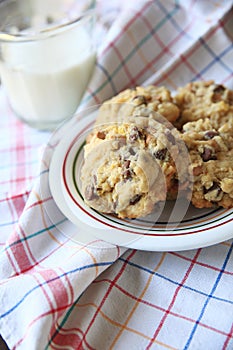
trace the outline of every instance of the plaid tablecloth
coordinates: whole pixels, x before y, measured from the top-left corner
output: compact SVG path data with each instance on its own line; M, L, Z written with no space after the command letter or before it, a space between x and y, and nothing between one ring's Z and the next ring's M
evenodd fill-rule
M0 90L0 158L0 246L0 333L6 341L10 349L36 350L45 349L187 349L206 350L233 349L233 244L231 240L207 248L176 252L146 252L112 246L95 247L90 243L80 245L68 239L66 233L75 228L58 210L49 190L48 181L49 162L53 154L53 148L45 147L50 138L50 133L36 131L18 121L11 112L5 94ZM212 79L233 89L233 20L232 1L201 0L197 1L154 0L150 1L110 2L98 1L98 20L102 27L98 50L98 57L94 74L82 103L82 107L98 104L123 89L142 84L164 85L173 90L190 81ZM41 195L41 182L46 189Z

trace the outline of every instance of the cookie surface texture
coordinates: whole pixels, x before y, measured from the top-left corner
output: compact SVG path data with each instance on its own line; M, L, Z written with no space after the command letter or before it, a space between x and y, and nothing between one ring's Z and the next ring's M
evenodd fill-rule
M191 167L190 171L193 172L192 202L194 206L199 208L220 206L225 208L229 208L233 207L233 131L229 123L225 123L218 128L214 128L214 123L209 118L187 123L183 127L183 131L182 138L187 146L191 160Z
M167 88L163 87L151 86L143 87L139 86L134 89L128 89L121 92L112 98L104 102L101 106L99 111L99 115L97 119L97 124L105 123L115 121L124 121L125 118L129 116L147 116L152 111L157 112L169 121L174 122L178 118L180 113L179 109L174 102L170 92Z
M233 114L233 91L222 85L217 84L213 81L199 81L195 82L192 82L183 87L180 87L174 97L174 101L175 101L180 110L180 116L175 123L176 127L180 130L184 124L188 122L197 120L201 119L210 118L215 128L217 128L227 122L232 122Z
M151 118L139 117L132 122L130 121L103 126L102 124L101 129L95 131L90 141L85 147L84 164L82 170L82 190L85 202L91 207L101 212L114 214L121 218L135 218L145 216L152 211L156 203L166 200L167 194L171 185L172 180L176 173L176 165L180 156L180 151L179 147L175 141L177 137L176 130L171 130L165 125Z

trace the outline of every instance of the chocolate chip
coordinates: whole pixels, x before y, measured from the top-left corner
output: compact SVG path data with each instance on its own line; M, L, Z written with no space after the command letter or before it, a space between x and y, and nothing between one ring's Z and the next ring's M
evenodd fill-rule
M226 89L223 85L219 84L218 86L217 84L213 91L214 93L218 93L223 94Z
M122 175L124 179L124 180L128 180L132 179L132 174L130 170L129 169L126 169L126 171L125 169L123 173L122 171Z
M130 146L129 151L130 155L135 155L136 154L135 150L131 147Z
M205 194L209 194L208 195L212 201L216 201L221 200L222 196L223 196L223 192L222 192L221 188L217 182L214 182L212 186L208 189L205 189L204 192Z
M145 104L145 105L147 104L147 100L145 96L141 95L136 95L133 99L133 101L136 101L138 106L139 105Z
M125 180L128 180L132 178L132 172L130 168L130 160L125 160L122 168L122 175Z
M211 130L209 131L208 131L204 134L204 138L205 140L209 140L213 138L214 138L214 137L219 135L217 131Z
M225 90L225 87L222 85L216 85L216 86L213 91L212 102L214 103L218 102L222 100L222 96Z
M97 138L104 140L106 136L106 134L102 131L98 131L97 134Z
M212 191L216 191L216 189L218 193L219 192L221 191L221 188L217 182L214 182L212 186L208 189L205 189L205 193L211 192Z
M124 168L128 169L130 166L130 162L131 164L130 160L125 160L124 164Z
M140 138L142 135L142 134L136 126L135 126L130 130L129 139L132 143L133 142Z
M88 185L85 190L85 198L90 201L98 197L96 193L95 194L95 189L93 185Z
M217 159L215 154L213 153L212 149L208 148L209 147L204 147L204 150L202 154L201 155L202 158L204 162L211 160L215 160Z
M117 200L113 202L113 206L114 212L117 208L118 204L118 198Z
M163 148L165 149L161 149L155 152L154 155L156 159L163 160L166 158L167 152L168 151L167 148Z
M137 195L134 196L130 201L130 205L134 205L138 202L139 202L142 196L142 195L137 194Z

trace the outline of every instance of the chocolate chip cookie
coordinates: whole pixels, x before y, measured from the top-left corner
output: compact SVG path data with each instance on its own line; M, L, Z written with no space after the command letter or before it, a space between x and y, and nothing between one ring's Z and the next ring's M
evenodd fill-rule
M150 85L146 87L139 86L134 89L128 89L121 92L112 98L104 102L101 106L99 110L99 114L97 118L97 124L112 122L117 121L124 120L125 117L131 116L135 117L140 116L147 116L152 111L157 112L169 121L174 122L178 118L180 113L179 109L174 102L170 92L167 88L163 87L159 87Z
M194 122L187 123L183 125L183 132L181 137L187 146L191 160L190 172L193 176L192 191L192 196L191 201L194 206L198 208L220 206L225 208L229 208L233 207L233 130L227 122L218 128L214 128L215 122L209 118L205 118Z
M211 119L212 124L216 129L227 122L230 122L233 127L233 91L220 84L217 84L213 81L199 81L195 82L192 82L183 87L180 87L174 97L174 100L180 110L180 116L175 122L175 126L180 130L184 124L188 122L207 118Z
M183 183L186 181L187 166L184 161L185 157L186 148L180 140L178 131L173 128L169 128L164 124L152 118L138 117L139 118L127 119L123 122L102 125L100 129L96 129L89 142L85 145L84 163L81 173L82 187L82 191L85 202L91 207L101 212L114 214L121 218L135 218L145 216L153 210L155 204L161 201L165 201L174 176L180 172L180 178Z

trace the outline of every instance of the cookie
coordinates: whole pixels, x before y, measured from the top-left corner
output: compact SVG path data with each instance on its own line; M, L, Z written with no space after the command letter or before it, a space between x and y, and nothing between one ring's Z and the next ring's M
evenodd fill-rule
M121 92L112 98L104 102L100 107L97 119L97 124L105 123L124 120L126 117L131 116L135 117L140 116L147 116L152 111L157 112L169 121L174 122L178 118L180 113L179 109L174 102L170 92L167 88L163 87L151 86L143 87L139 86L134 89L128 89Z
M198 81L196 82L192 82L183 87L180 87L174 97L174 100L180 110L180 116L175 122L175 126L180 130L185 123L201 119L210 118L214 127L217 128L221 125L227 122L232 122L233 116L233 91L229 89L222 85L217 84L213 81Z
M177 170L182 163L182 182L186 178L187 168L182 160L184 158L183 154L186 150L179 141L179 133L174 129L170 129L159 121L157 121L152 118L138 117L133 122L128 119L124 122L102 125L100 129L95 131L89 143L85 145L84 160L84 164L81 171L82 189L84 200L89 206L101 212L114 214L121 218L136 218L148 215L153 209L156 203L166 200L173 177L176 176Z
M220 127L215 129L210 119L206 118L198 121L187 123L183 127L182 139L188 148L191 161L191 165L189 170L193 175L193 182L190 183L192 192L191 203L198 208L209 208L219 206L226 208L230 208L233 207L233 130L229 126L227 122Z

